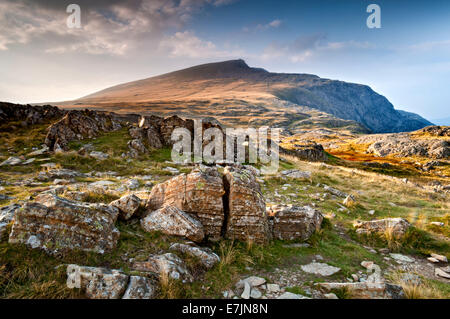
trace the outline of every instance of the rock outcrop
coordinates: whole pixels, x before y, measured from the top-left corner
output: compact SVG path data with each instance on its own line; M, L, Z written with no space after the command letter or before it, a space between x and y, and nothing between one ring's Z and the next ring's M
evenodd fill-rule
M301 207L289 205L290 206L278 205L269 208L268 211L272 228L272 233L274 238L282 240L307 240L314 232L320 228L323 218L321 212L308 206Z
M47 105L41 106L23 105L1 102L0 103L0 124L11 122L20 121L22 125L30 125L39 124L51 120L57 119L63 117L65 111L62 110L54 106Z
M149 232L156 231L160 231L166 234L185 237L196 242L201 242L204 238L205 235L203 225L195 218L174 206L167 205L152 212L140 221L143 229Z
M265 201L261 192L261 188L254 175L251 171L239 166L227 166L224 171L224 183L226 191L224 202L227 207L226 234L227 238L254 242L260 244L266 243L270 239L269 230L268 217L266 213Z
M368 221L356 221L353 226L355 227L358 234L384 234L389 231L394 237L403 237L411 226L409 222L402 218L387 218L385 219L376 220Z
M44 143L52 150L68 150L68 143L75 140L81 140L85 138L93 138L102 132L107 132L117 130L121 128L120 124L111 114L89 110L77 111L79 110L71 110L62 119L50 126Z
M280 152L288 155L293 156L302 160L314 162L324 162L328 160L327 154L321 144L313 143L307 144L295 144L293 149L285 149L280 147Z
M64 199L52 194L46 194L37 196L35 202L25 203L22 209L16 211L14 222L9 239L9 243L23 243L35 248L41 248L50 253L58 253L62 251L76 249L101 253L113 249L116 245L120 232L113 226L119 214L118 209L104 204L90 204Z

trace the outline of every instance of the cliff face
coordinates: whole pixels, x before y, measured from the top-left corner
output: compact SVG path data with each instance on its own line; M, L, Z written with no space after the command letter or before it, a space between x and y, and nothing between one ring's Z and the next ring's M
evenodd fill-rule
M75 105L102 105L124 103L137 103L193 101L215 100L219 106L222 101L228 101L232 99L252 103L275 98L293 103L299 106L305 106L316 109L342 119L356 121L375 133L384 133L408 131L416 130L432 124L416 114L395 110L392 104L383 96L375 92L369 86L326 79L311 74L294 74L272 73L260 68L251 68L242 59L222 62L206 64L193 67L138 81L118 85L71 102Z

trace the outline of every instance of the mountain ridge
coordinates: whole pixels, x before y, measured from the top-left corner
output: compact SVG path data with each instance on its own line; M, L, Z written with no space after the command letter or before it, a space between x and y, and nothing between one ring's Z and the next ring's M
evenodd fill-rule
M177 101L181 104L191 101L210 101L220 106L222 101L222 109L227 109L231 100L248 102L255 105L265 100L269 103L274 98L292 103L296 105L309 107L329 114L341 119L355 121L375 133L386 133L416 130L433 124L425 119L415 114L396 110L387 98L375 92L367 85L352 83L336 80L325 79L312 74L280 73L273 73L264 69L249 67L243 59L203 64L180 70L140 80L117 85L86 96L71 102L75 105L103 106L108 108L108 104L129 103L165 103ZM66 102L59 105L71 104Z

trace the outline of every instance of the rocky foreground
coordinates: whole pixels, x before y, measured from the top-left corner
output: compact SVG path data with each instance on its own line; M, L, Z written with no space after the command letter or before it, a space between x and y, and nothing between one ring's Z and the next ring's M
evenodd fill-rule
M262 176L258 167L228 163L217 165L177 165L150 157L159 155L172 144L170 137L174 128L183 127L193 131L193 121L175 116L169 118L128 116L92 111L64 111L51 107L15 107L1 103L2 130L28 130L41 123L49 126L37 147L18 155L19 149L11 149L0 165L0 201L5 204L0 209L0 242L5 252L0 259L0 272L7 281L0 281L0 296L12 289L8 282L16 282L13 269L23 267L21 260L9 259L9 250L21 255L32 264L40 262L37 254L43 254L55 267L45 268L49 276L62 273L63 286L60 294L106 299L146 299L179 297L174 292L181 284L184 288L201 284L196 296L254 299L267 298L291 299L326 298L412 298L411 287L421 287L430 280L444 286L441 297L446 297L450 280L448 237L447 193L434 195L435 205L443 208L427 224L441 242L440 246L432 244L436 240L418 230L416 221L388 199L378 197L356 181L350 181L352 188L343 190L332 181L343 174L328 164L306 164L311 170L300 169L283 158L281 171L274 176ZM311 143L286 154L298 160L320 162L328 159L321 145ZM107 142L119 137L122 144L113 152L98 149L104 136ZM144 162L150 164L136 174L125 173ZM204 122L205 127L220 127L216 123ZM375 209L367 203L376 200ZM23 296L18 289L14 296ZM361 190L353 191L357 184ZM231 277L223 277L229 271Z

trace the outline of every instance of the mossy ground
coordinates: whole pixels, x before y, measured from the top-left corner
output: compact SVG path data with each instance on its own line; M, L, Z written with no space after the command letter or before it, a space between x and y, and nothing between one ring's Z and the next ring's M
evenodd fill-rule
M314 255L320 254L326 263L342 268L340 272L327 279L344 281L353 273L362 270L361 261L372 260L383 268L386 262L381 255L371 252L362 246L384 247L390 244L394 250L422 257L431 252L442 254L450 258L449 234L450 230L450 203L448 195L428 192L409 184L402 184L389 178L389 171L381 175L371 172L342 170L339 157L330 156L331 167L286 159L280 162L280 169L296 168L313 172L311 180L290 179L273 176L263 177L262 189L268 203L313 204L327 216L323 229L308 240L310 247L293 247L284 242L276 240L265 246L225 240L215 243L207 243L221 258L221 262L206 273L195 258L186 258L189 267L199 278L195 283L182 285L176 282L165 283L161 289L160 297L209 298L220 298L224 290L231 288L243 276L270 272L282 267L295 269L310 261ZM167 252L170 244L181 239L156 233L146 233L141 229L136 219L128 222L119 221L117 226L121 233L117 248L103 255L80 252L74 252L56 257L19 245L9 245L5 234L0 242L0 298L84 298L80 291L67 289L65 285L65 268L57 266L72 263L89 266L98 266L119 269L129 272L130 258L144 261L149 254ZM170 148L163 149L129 160L121 157L129 137L125 130L104 134L96 139L71 143L72 151L63 154L38 156L37 159L49 159L24 166L0 168L0 179L7 182L3 193L15 198L2 201L0 205L6 205L28 197L49 186L49 182L36 186L20 186L13 183L35 176L42 168L41 163L54 162L60 167L72 169L85 173L93 171L105 172L114 170L119 176L152 175L156 182L170 178L171 174L163 169L168 166L175 167L170 161ZM385 238L370 238L357 236L352 229L352 224L356 219L365 220L385 217L404 217L413 224L414 228L404 241L390 242ZM44 139L46 125L29 128L19 128L0 137L0 159L6 159L10 154L27 155L33 147L39 147ZM321 184L326 184L355 196L357 205L341 211L343 198L327 195ZM95 149L110 154L109 159L101 162L75 152L85 143L92 143ZM449 285L435 280L428 281L445 298L450 298ZM109 201L116 198L97 197L93 195L88 201ZM293 292L302 293L305 287L296 286L288 289ZM319 277L307 276L308 280L315 282L325 280ZM90 182L102 179L90 177L77 180ZM444 222L444 227L430 225L431 221ZM188 168L178 167L183 172L188 172ZM120 182L112 175L111 180ZM374 209L374 215L367 214ZM342 291L342 297L348 296Z

